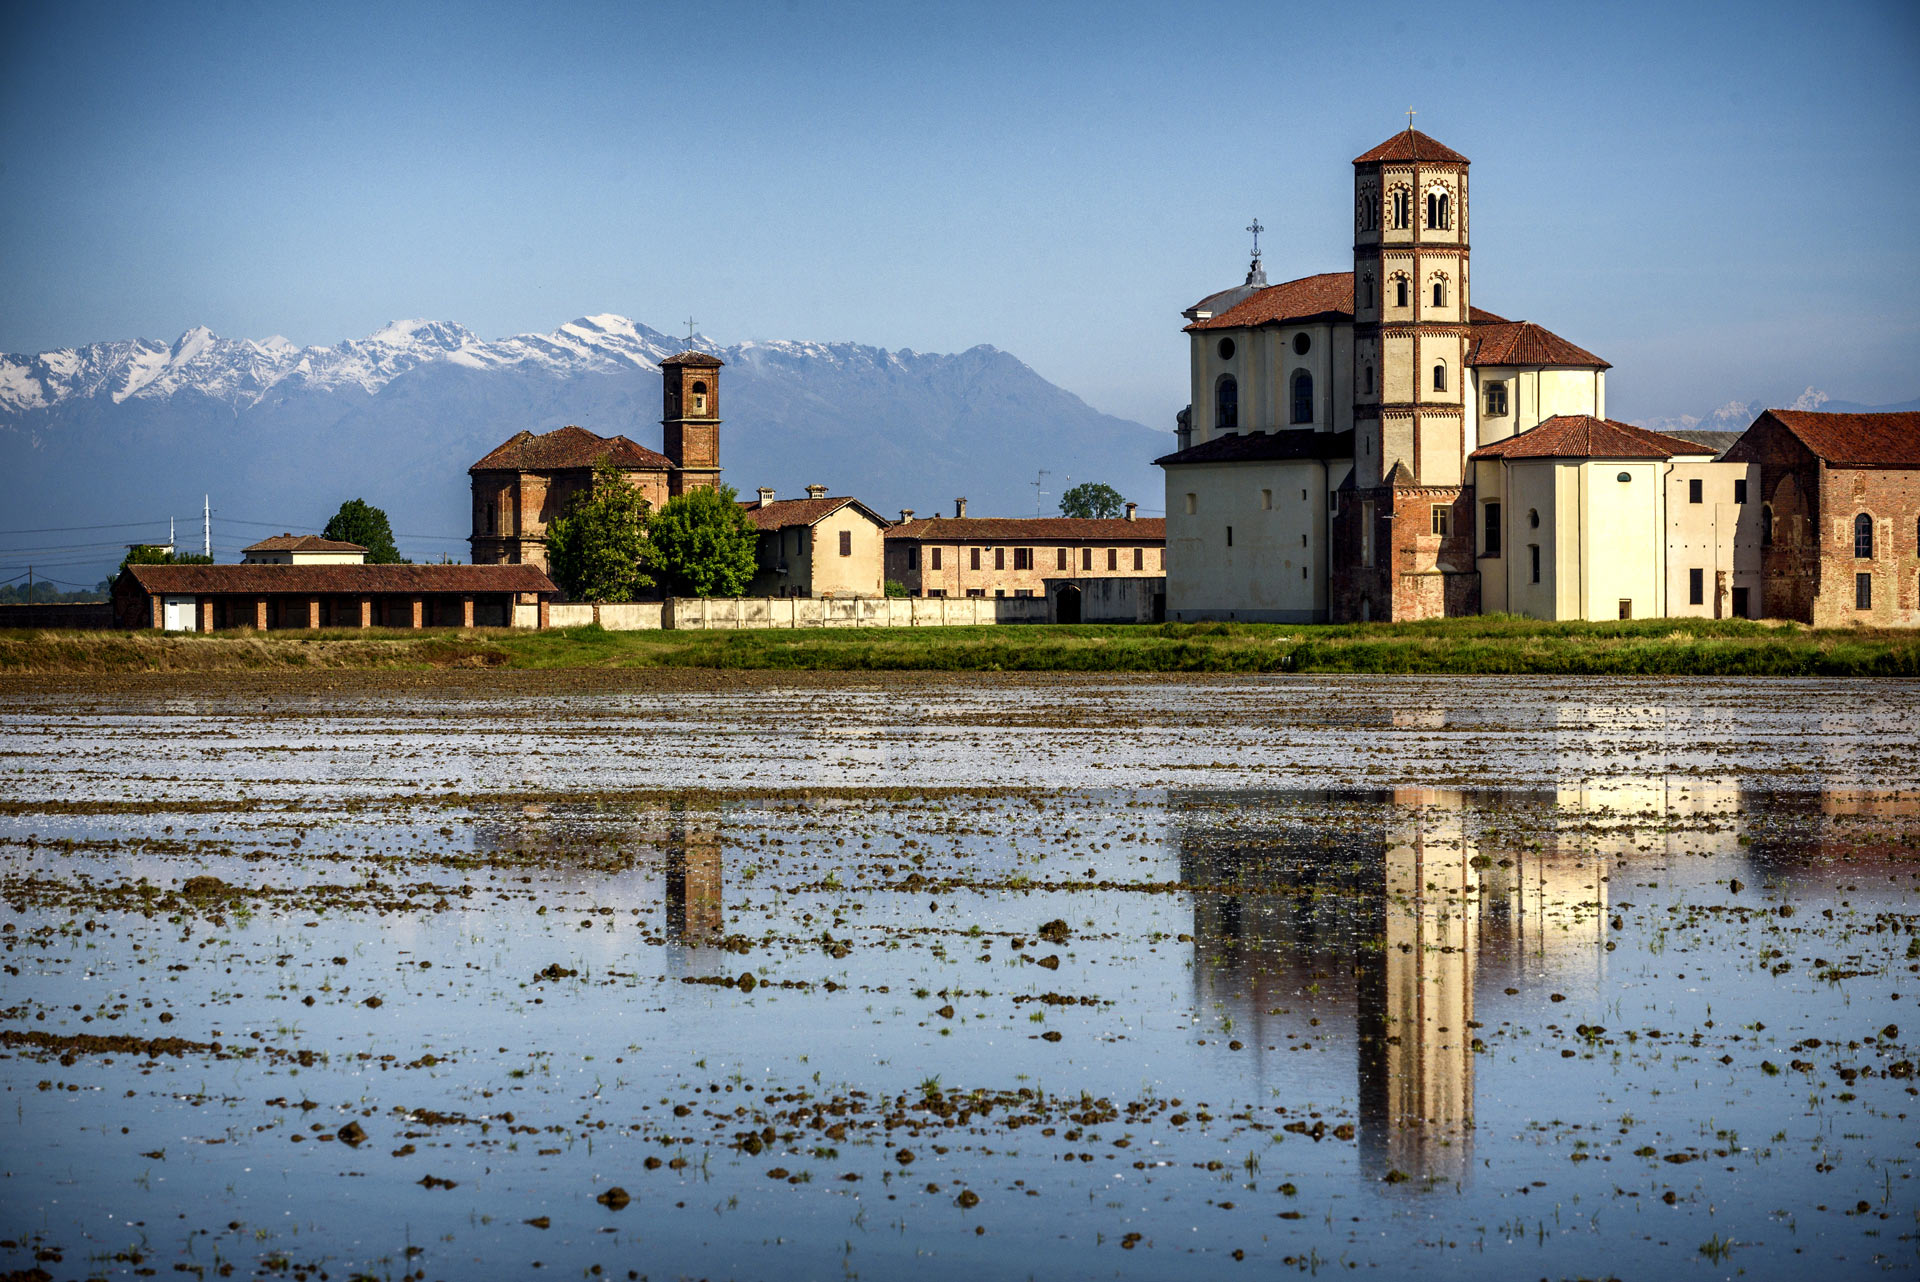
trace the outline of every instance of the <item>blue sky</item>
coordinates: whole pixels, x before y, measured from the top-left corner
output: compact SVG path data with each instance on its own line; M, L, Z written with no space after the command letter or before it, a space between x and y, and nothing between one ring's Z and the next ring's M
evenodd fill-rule
M993 343L1105 410L1168 428L1187 387L1179 309L1244 273L1248 219L1264 220L1270 279L1350 267L1350 158L1403 125L1410 104L1422 129L1473 158L1475 303L1542 323L1611 360L1610 410L1629 419L1703 410L1734 396L1783 401L1808 384L1868 404L1920 397L1920 243L1911 232L1920 183L1920 6L1894 4L1318 5L528 5L145 3L125 6L14 4L0 11L0 351L33 351L109 338L170 338L199 323L224 334L330 344L408 315L460 321L487 337L552 328L578 315L615 310L671 332L691 312L712 337L850 340L936 351Z

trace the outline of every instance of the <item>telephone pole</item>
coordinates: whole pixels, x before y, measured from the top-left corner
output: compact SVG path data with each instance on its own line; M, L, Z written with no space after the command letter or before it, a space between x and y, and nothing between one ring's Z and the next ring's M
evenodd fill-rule
M203 494L203 554L210 562L211 558L210 513L210 505L209 496Z

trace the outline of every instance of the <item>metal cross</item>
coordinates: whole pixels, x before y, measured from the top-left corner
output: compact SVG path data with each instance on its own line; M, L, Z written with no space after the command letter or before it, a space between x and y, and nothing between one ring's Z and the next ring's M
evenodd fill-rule
M1407 111L1409 132L1413 132L1413 116L1418 113L1410 107Z
M692 348L695 331L696 321L690 316L687 320L688 330L687 344L690 350Z
M1246 230L1253 234L1253 256L1258 259L1259 253L1258 237L1265 229L1256 217Z

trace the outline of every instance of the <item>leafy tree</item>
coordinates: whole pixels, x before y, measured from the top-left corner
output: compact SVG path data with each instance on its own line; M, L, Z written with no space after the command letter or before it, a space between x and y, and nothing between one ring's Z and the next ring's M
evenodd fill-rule
M394 564L403 563L395 545L388 516L383 510L357 498L345 502L325 526L323 536L328 539L359 544L367 549L367 562L375 564Z
M722 486L715 490L695 490L670 499L653 518L648 539L648 563L674 595L737 597L744 594L756 571L757 534L731 487Z
M616 603L630 601L655 582L642 565L648 554L648 529L653 517L648 503L612 462L604 459L596 468L592 487L575 494L562 515L548 524L546 536L551 576L572 599Z
M883 588L884 596L891 598L905 598L909 596L908 588L901 582L893 579L885 579Z
M1105 483L1088 482L1072 487L1061 496L1059 507L1062 516L1078 518L1116 518L1121 516L1124 502L1123 495Z

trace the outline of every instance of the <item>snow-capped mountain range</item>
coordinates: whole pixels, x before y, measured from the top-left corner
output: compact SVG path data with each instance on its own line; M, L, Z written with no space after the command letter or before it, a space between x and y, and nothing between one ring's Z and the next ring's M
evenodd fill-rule
M1658 432L1691 431L1743 432L1767 408L1777 408L1804 411L1849 412L1894 412L1920 410L1920 401L1878 406L1835 400L1824 391L1809 386L1792 402L1784 405L1760 400L1732 400L1705 414L1676 416L1638 421L1636 425Z
M457 323L397 320L363 339L303 348L282 338L228 339L196 327L169 344L141 339L0 358L0 465L10 477L9 528L69 527L197 514L203 492L214 496L217 558L227 559L263 528L221 522L256 521L291 530L318 527L345 498L362 497L388 510L398 531L443 537L401 546L410 555L464 554L470 507L467 466L512 434L574 424L659 447L659 362L689 345L620 315L584 316L549 333L485 340ZM906 505L927 514L967 495L974 513L1024 515L1036 511L1035 476L1046 469L1039 505L1051 512L1068 480L1104 480L1152 510L1161 507L1161 481L1150 460L1172 447L1172 434L1097 412L1005 352L983 345L953 355L850 344L768 341L718 347L696 334L693 345L722 357L722 474L742 494L766 484L787 496L816 481L889 514ZM0 564L24 563L33 537L0 537Z

